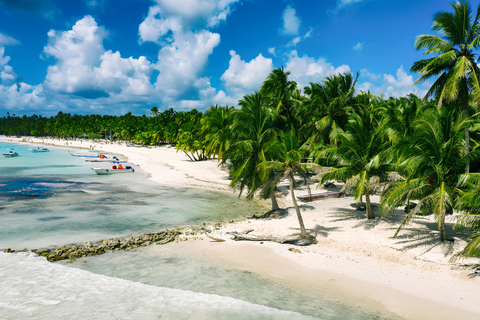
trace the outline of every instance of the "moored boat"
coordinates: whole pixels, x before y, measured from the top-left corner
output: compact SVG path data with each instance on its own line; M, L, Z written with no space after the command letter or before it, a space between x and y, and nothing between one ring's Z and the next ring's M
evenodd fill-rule
M34 153L41 152L49 152L49 149L45 148L41 147L43 148L37 147L37 149L32 149L32 152L36 152Z
M10 151L6 153L3 153L4 156L8 158L9 157L15 157L19 155L18 153L13 151Z
M97 175L107 175L111 174L128 173L132 173L135 171L132 167L128 165L124 167L121 162L112 162L113 164L111 168L92 168L92 170L96 172Z
M82 158L91 159L105 159L105 161L111 161L116 160L116 157L112 157L105 153L103 153L92 151L93 152L83 153L85 154L75 153L70 153L71 156Z

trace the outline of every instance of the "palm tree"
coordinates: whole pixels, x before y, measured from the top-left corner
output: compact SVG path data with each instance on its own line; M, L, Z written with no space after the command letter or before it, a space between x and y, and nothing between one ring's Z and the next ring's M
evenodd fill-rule
M153 106L155 107L152 107L150 115L154 117L157 117L159 113L158 107L157 106Z
M479 23L480 13L480 5L474 20L473 19L469 1L458 1L451 3L454 13L442 11L435 13L432 30L439 32L441 37L434 35L418 35L414 45L417 50L426 49L424 55L431 53L437 54L437 56L427 59L416 61L411 68L412 72L417 72L420 76L415 83L429 79L433 77L438 77L427 93L425 99L431 96L436 96L440 107L444 102L455 102L464 114L464 118L468 118L469 98L473 92L477 97L480 93L480 84L479 80L480 72L473 50L480 46L480 27ZM469 153L469 127L465 126L465 154Z
M235 110L233 117L233 122L231 130L235 134L229 147L226 151L221 163L228 164L232 179L231 186L239 189L241 194L246 188L247 192L246 199L253 199L255 192L259 191L263 185L263 180L258 167L261 162L268 156L265 152L266 144L271 140L275 133L272 126L272 120L273 118L271 110L267 108L264 97L259 93L254 93L244 97L240 102L241 110ZM278 210L278 205L272 189L268 195L272 201L272 210Z
M289 79L290 72L286 72L283 67L280 69L278 68L272 71L262 85L260 93L268 100L268 104L272 109L276 111L279 117L277 126L281 129L289 130L292 126L296 133L298 132L299 126L296 115L298 111L296 107L298 107L294 100L292 98L295 94L297 90L297 83Z
M202 126L202 131L204 132L207 148L207 154L213 156L218 155L218 160L222 161L226 150L227 150L230 144L231 136L231 132L230 128L233 121L232 112L233 114L234 109L233 107L213 105L206 110L201 120Z
M275 160L265 161L260 164L261 170L265 178L270 177L273 171L275 177L277 178L267 180L276 182L282 179L288 179L290 191L300 228L300 238L309 240L309 243L316 243L315 238L308 234L304 225L303 219L294 193L294 175L299 174L304 180L307 185L307 170L312 168L312 164L301 163L303 156L298 138L293 130L293 129L286 133L281 132L280 139L273 140L273 141L269 146L269 151L272 153Z
M345 131L339 128L332 133L333 138L338 140L338 144L329 147L321 152L328 155L332 155L333 159L338 161L337 167L323 167L321 173L317 176L321 179L321 183L331 180L344 181L345 184L341 191L353 192L356 200L360 202L365 194L366 202L366 214L368 219L374 219L375 215L371 206L370 195L378 190L382 182L387 180L389 169L389 160L384 144L384 130L385 122L378 119L375 100L372 100L370 104L359 114L355 113L350 115Z
M408 168L409 173L406 179L393 183L385 190L381 202L383 214L389 214L410 200L418 200L418 204L406 216L395 234L396 235L407 222L415 215L433 212L436 218L441 241L448 240L445 228L445 214L452 211L461 192L459 188L461 180L465 180L470 174L462 174L466 165L479 154L476 149L467 155L463 153L465 142L463 138L463 130L470 120L466 119L458 119L454 122L454 110L440 109L430 109L423 116L414 123L415 131L409 142L401 143L398 147L402 154L401 158L405 159L399 164L400 168Z

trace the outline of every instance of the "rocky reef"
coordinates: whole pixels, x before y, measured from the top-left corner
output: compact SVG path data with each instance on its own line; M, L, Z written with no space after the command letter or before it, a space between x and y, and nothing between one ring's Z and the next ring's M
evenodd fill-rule
M41 250L37 249L28 250L28 249L20 250L24 252L30 251L44 257L51 262L68 259L72 261L78 258L89 256L97 255L120 250L131 250L140 247L144 247L153 244L161 245L174 242L184 241L190 239L196 240L201 239L200 235L212 232L207 224L196 226L182 227L173 229L169 229L156 233L143 234L135 237L131 236L102 240L93 243L89 241L82 244L65 245L58 247ZM3 251L9 253L17 252L9 248ZM219 228L220 223L212 224L213 228Z

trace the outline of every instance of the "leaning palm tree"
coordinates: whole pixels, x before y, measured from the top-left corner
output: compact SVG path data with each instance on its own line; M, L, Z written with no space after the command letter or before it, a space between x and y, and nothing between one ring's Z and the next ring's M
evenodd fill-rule
M334 167L323 167L321 173L317 176L321 179L321 183L331 180L343 181L345 184L341 191L350 193L351 191L359 203L365 195L366 203L366 215L368 219L374 219L375 215L371 205L370 196L380 188L382 182L387 180L389 169L389 157L384 146L384 130L385 122L378 119L376 107L376 103L373 99L372 102L362 110L360 114L355 113L350 116L345 131L339 128L332 133L334 139L338 139L338 144L324 149L320 152L330 156L337 161L338 165Z
M389 214L410 200L418 200L418 204L406 216L397 230L395 237L404 225L415 215L433 213L436 218L441 241L448 240L445 228L445 216L447 212L451 212L455 206L461 192L460 186L461 178L465 180L470 174L463 174L465 166L469 164L472 159L478 157L478 150L473 151L466 156L463 152L465 146L463 136L463 130L470 120L460 119L454 120L454 110L440 109L430 109L421 118L415 121L415 131L411 140L400 143L398 147L401 151L401 159L405 159L399 164L400 168L408 168L409 173L406 179L391 184L384 192L381 202L383 214Z
M440 11L435 14L432 29L440 34L440 37L435 35L419 35L414 43L417 50L426 49L424 55L432 53L438 56L414 62L411 68L412 72L417 72L420 76L415 83L432 78L437 78L425 96L425 100L432 95L438 99L440 107L444 102L454 102L464 114L464 118L468 118L469 100L473 93L477 97L480 93L480 71L474 50L480 47L480 5L473 20L469 1L458 1L451 3L454 13ZM469 153L469 127L465 126L465 154Z
M289 131L290 132L280 134L280 139L273 140L268 149L272 154L274 160L267 161L266 159L259 166L265 178L272 176L272 171L277 178L269 179L275 183L283 178L288 179L290 191L300 228L300 238L307 240L309 244L316 243L315 238L307 233L299 207L294 192L294 175L299 174L304 180L308 187L306 173L314 164L301 163L303 156L298 138L293 130Z

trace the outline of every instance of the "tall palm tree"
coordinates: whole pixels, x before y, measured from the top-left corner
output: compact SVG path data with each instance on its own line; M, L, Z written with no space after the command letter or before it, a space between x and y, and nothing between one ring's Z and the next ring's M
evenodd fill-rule
M263 181L258 166L267 156L265 152L266 144L271 140L275 133L272 126L272 112L266 105L264 97L259 93L254 93L244 97L239 103L241 109L235 111L233 115L234 119L231 129L235 134L229 147L226 151L222 163L228 164L232 178L231 186L239 189L241 194L245 190L247 190L246 199L252 199L256 191L259 191L263 185ZM269 195L272 201L272 210L278 210L278 205L272 189Z
M468 118L469 100L472 93L476 96L480 95L480 70L477 64L475 51L480 45L480 27L479 23L480 13L480 5L477 9L476 15L473 20L472 12L468 1L459 1L451 3L454 13L442 11L435 13L432 30L438 32L441 37L434 35L418 35L414 45L417 50L426 49L424 55L432 53L438 56L414 62L411 68L412 72L417 72L420 76L415 83L432 78L437 78L427 93L425 99L434 95L438 100L440 106L445 102L455 102L464 114L464 118ZM469 153L469 127L465 126L465 154Z
M454 110L440 109L430 109L421 118L415 121L415 132L409 142L405 142L397 147L402 151L401 159L406 159L398 166L408 168L409 173L406 179L391 184L384 192L381 202L383 214L389 214L410 200L418 200L416 207L408 213L402 222L395 235L399 232L404 225L415 215L432 212L436 216L441 241L448 240L445 228L445 215L454 208L461 192L459 188L461 179L465 180L470 174L463 173L465 167L473 158L478 157L478 151L474 150L466 156L463 152L465 144L463 136L464 127L468 124L469 119L458 119L454 122Z
M310 83L310 87L303 88L309 99L304 104L303 112L308 113L313 121L312 126L319 130L314 134L319 137L324 144L329 144L331 139L331 133L338 127L344 129L348 120L348 116L354 109L355 102L354 93L358 75L354 78L352 73L345 73L326 77L323 84L315 83Z
M301 163L303 156L297 135L293 130L286 133L280 132L280 138L273 141L269 146L269 151L272 153L275 160L265 161L260 164L261 170L265 177L270 176L273 170L274 175L279 178L269 179L269 181L279 181L281 178L288 179L290 191L300 228L300 238L308 240L311 243L316 243L316 239L307 233L299 207L295 197L294 186L294 174L300 174L306 183L307 179L306 174L308 170L312 168L312 164Z
M153 117L157 117L159 115L159 111L157 106L153 106L155 107L152 107L150 114Z
M317 176L321 179L321 183L330 180L344 181L345 184L341 191L353 192L356 200L360 202L365 195L366 203L366 215L368 219L376 218L371 205L370 195L377 191L381 187L381 183L387 180L389 169L389 157L384 146L384 130L385 122L380 121L375 100L372 100L370 104L366 106L362 112L351 114L345 130L339 128L333 132L333 138L338 139L338 144L329 147L321 152L329 154L339 163L336 167L323 167L321 173Z
M291 98L296 94L297 88L297 83L289 79L290 72L285 71L283 67L282 68L278 68L272 71L262 85L260 93L268 100L268 105L277 112L279 118L277 118L277 125L280 129L288 131L292 126L296 133L299 128L298 120L296 116L298 109L298 104Z

